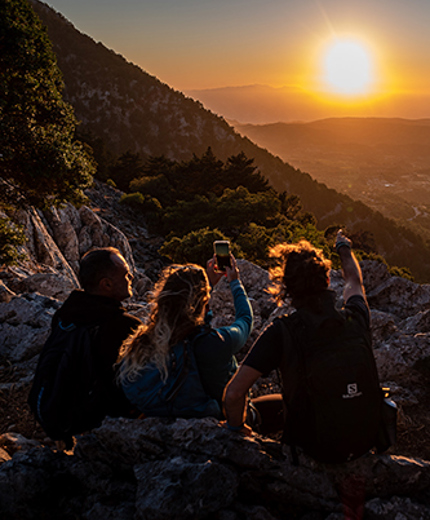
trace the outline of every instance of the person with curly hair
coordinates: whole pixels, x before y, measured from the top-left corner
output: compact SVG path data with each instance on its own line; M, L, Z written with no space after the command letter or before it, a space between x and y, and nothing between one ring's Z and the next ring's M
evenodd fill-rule
M191 356L195 356L199 377L205 394L214 402L215 406L204 406L196 401L198 392L194 396L187 385L193 376L190 370L180 391L182 400L187 402L187 407L181 412L172 412L184 417L213 415L220 418L222 397L225 386L237 368L236 354L245 344L252 330L253 320L252 308L244 288L239 278L239 272L234 256L231 254L231 267L227 266L225 274L216 271L216 256L208 261L206 270L196 264L172 265L164 269L153 291L150 315L144 324L131 336L123 344L118 363L118 381L130 401L146 415L159 415L157 409L148 410L143 388L146 384L145 377L145 370L158 371L163 381L167 381L169 364L173 348L180 342L187 340L192 342ZM207 323L207 305L210 298L211 288L217 284L222 276L226 276L233 296L235 308L235 321L230 325L212 329Z
M278 260L278 266L271 271L272 291L281 305L287 297L296 309L292 314L275 318L258 337L238 371L226 387L223 402L226 420L221 424L226 428L250 436L254 431L246 424L249 390L260 376L267 377L274 369L279 371L282 394L271 394L251 399L261 416L261 424L258 432L265 435L283 431L282 441L292 446L298 446L315 458L317 452L312 435L315 425L309 419L316 410L309 392L309 359L314 359L316 350L321 347L321 337L328 338L329 349L335 344L339 347L332 359L337 363L344 354L343 346L351 344L356 345L362 360L364 380L369 380L369 399L374 407L357 430L362 433L363 442L358 438L357 456L366 452L375 440L380 419L380 390L370 337L370 314L366 299L360 267L351 249L351 241L339 229L335 246L340 258L345 282L343 297L345 302L342 309L337 309L335 292L329 289L329 272L332 264L320 251L304 239L296 244L281 244L272 249L271 255ZM364 390L352 380L340 389L340 401L348 404L359 405ZM340 449L339 459L350 457L348 439L341 438L346 435L342 431L335 442L336 446L321 455L328 461L336 450ZM318 351L317 366L329 366L324 358L333 353L325 346ZM325 397L320 395L321 409L325 406ZM336 428L329 425L329 437ZM341 367L335 374L340 375L344 373ZM366 425L367 421L369 425L367 438Z

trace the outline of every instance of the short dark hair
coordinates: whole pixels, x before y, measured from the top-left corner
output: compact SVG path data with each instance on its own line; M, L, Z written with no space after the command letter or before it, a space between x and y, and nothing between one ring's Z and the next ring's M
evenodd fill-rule
M278 300L283 300L286 296L290 296L295 303L308 296L324 290L328 288L328 277L331 266L331 261L325 258L321 249L317 249L304 239L295 244L280 244L272 249L270 253L272 257L277 259L280 263L278 267L271 270L271 276L274 289L272 292L277 296Z
M102 278L112 275L117 266L112 259L112 254L121 255L120 251L113 247L106 247L104 248L94 248L84 254L80 261L79 278L80 283L84 291L91 293L96 290Z

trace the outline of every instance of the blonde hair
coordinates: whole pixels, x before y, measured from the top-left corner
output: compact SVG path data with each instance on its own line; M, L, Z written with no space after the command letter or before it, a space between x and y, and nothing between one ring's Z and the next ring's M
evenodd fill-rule
M209 299L210 291L210 286L205 270L198 265L188 264L182 266L173 265L164 269L154 289L152 296L152 309L146 323L140 326L135 333L126 340L122 345L118 361L119 365L118 379L119 383L136 380L142 369L149 363L154 363L161 372L164 381L167 377L167 361L169 353L171 347L184 338L198 325L203 323L205 307Z

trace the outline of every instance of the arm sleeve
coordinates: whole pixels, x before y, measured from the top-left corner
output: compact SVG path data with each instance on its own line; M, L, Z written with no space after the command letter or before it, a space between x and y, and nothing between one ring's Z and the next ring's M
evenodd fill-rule
M218 328L217 332L222 336L224 340L229 340L231 348L231 354L237 353L245 344L252 330L253 322L253 314L251 305L242 283L238 280L233 280L230 285L234 301L235 311L235 320L232 325Z
M280 366L282 357L283 335L288 332L281 329L281 324L279 320L275 320L265 328L257 339L243 362L243 364L255 369L262 373L265 378L271 371Z
M345 309L348 309L354 313L358 318L361 322L364 327L369 328L370 326L370 311L366 300L363 296L359 295L352 295L347 301L345 305Z

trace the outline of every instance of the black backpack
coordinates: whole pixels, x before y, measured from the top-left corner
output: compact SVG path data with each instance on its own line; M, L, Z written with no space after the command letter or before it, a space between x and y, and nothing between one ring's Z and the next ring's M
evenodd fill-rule
M72 435L81 433L99 425L104 415L102 403L105 397L102 383L100 382L94 360L93 351L94 338L98 330L98 324L70 324L66 326L60 321L58 325L54 327L41 352L38 362L32 386L28 399L29 406L46 433L52 440L64 440L69 448L72 443Z
M381 391L371 343L370 331L364 331L362 327L347 309L341 312L335 311L317 327L305 309L301 309L288 317L282 318L290 333L299 357L299 369L297 389L287 402L287 419L283 440L292 447L293 458L297 460L295 446L301 446L307 453L320 462L329 463L340 463L357 458L376 446L381 425L381 409L383 397Z

